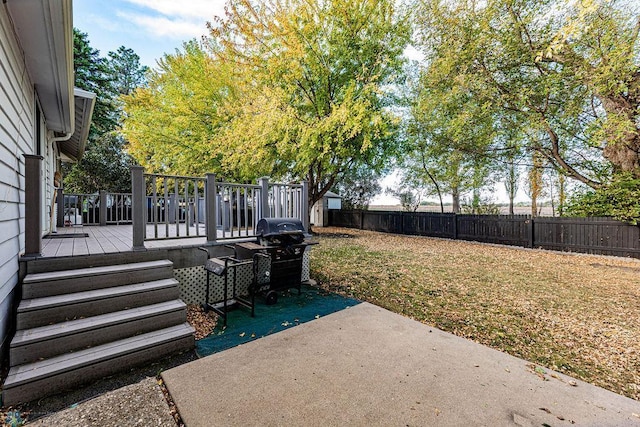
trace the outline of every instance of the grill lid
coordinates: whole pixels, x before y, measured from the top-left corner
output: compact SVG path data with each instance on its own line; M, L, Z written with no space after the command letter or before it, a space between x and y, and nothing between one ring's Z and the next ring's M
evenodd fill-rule
M256 235L264 238L275 237L285 235L303 235L305 232L303 224L299 219L291 218L261 218L256 225Z

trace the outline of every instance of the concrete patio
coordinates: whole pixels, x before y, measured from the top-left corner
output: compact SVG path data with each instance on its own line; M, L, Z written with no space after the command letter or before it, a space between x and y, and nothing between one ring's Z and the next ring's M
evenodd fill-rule
M352 425L406 426L425 425L451 426L476 425L557 426L561 425L602 426L640 426L640 402L630 399L552 371L539 369L523 360L441 331L367 303L356 306L299 326L166 371L161 374L187 426L249 426L302 425L307 426Z

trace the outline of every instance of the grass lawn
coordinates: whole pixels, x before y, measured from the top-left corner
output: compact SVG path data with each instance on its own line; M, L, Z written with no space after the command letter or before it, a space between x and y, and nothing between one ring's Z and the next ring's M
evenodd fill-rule
M361 299L422 322L550 368L640 401L640 261L621 258L567 254L421 237L404 236L339 228L316 228L320 244L311 251L311 275L324 288Z

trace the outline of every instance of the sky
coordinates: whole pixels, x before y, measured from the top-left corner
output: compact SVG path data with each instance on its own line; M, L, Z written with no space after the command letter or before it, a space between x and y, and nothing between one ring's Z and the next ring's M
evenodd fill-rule
M141 64L154 68L158 60L168 53L173 53L182 46L183 42L196 38L197 39L208 33L206 23L214 20L214 16L224 16L224 0L73 0L74 27L87 34L91 46L100 51L100 56L106 57L109 51L116 51L121 45L132 49L140 56ZM373 199L373 204L399 204L398 198L383 194ZM398 174L394 173L382 180L381 184L383 189L395 186L399 179ZM506 193L499 183L494 199L501 201L506 201ZM412 59L418 59L419 53L411 47L404 53Z
M88 35L89 41L92 47L99 50L103 58L110 51L114 51L121 46L133 49L140 57L143 65L154 67L157 60L167 53L173 53L182 46L183 42L207 34L206 22L224 14L224 0L73 0L74 26Z

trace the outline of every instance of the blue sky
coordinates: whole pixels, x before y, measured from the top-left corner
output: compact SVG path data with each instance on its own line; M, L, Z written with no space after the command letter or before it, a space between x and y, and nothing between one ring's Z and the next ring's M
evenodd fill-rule
M74 26L87 34L92 47L98 49L103 57L110 51L114 51L120 46L131 48L140 56L142 64L152 67L156 65L156 60L162 57L164 53L173 53L184 41L194 38L198 38L207 33L206 22L212 21L214 16L224 14L224 0L73 0Z

